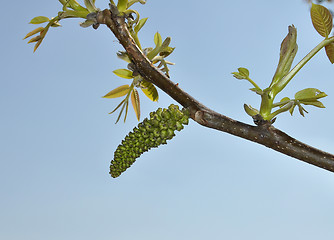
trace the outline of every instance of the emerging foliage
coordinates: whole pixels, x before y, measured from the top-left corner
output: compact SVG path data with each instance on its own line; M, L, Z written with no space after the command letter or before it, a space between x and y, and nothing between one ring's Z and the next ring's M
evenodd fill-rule
M104 98L116 98L126 96L121 102L111 113L120 108L121 110L116 122L118 122L123 112L125 111L124 121L126 120L130 98L138 121L140 117L140 103L137 88L141 89L144 94L152 101L158 101L158 92L154 85L140 75L126 52L119 51L116 56L128 63L127 69L117 69L112 72L119 77L126 79L132 79L132 85L123 85L114 89L104 96ZM27 43L36 43L33 51L36 51L44 39L50 27L58 27L60 20L68 18L81 18L86 20L79 25L84 28L92 26L96 30L99 26L96 17L101 10L95 6L95 0L84 0L84 5L80 5L76 0L58 0L62 5L62 9L55 18L50 18L43 16L34 17L30 22L32 24L40 24L47 23L46 27L38 27L27 34L24 39L33 37ZM125 18L128 30L138 46L141 50L141 44L139 40L138 34L149 18L144 18L140 19L140 15L137 11L129 8L136 3L146 4L145 0L118 0L117 7L119 14ZM154 37L155 48L149 47L142 50L152 62L154 64L169 77L169 70L168 65L174 64L164 59L174 51L174 48L170 47L171 38L167 37L163 42L161 35L157 32ZM109 3L115 5L114 0ZM35 34L40 34L34 37Z
M250 89L261 96L261 104L259 109L254 108L250 105L244 104L244 109L246 113L252 117L259 116L267 121L274 122L278 114L288 111L292 115L296 106L298 107L299 113L303 116L307 112L302 105L310 105L324 109L324 105L318 99L328 96L325 93L315 88L307 88L296 93L294 100L287 97L282 98L280 102L274 102L276 95L283 90L296 74L320 49L324 47L327 55L332 64L334 61L334 37L328 37L331 31L333 26L332 16L329 10L321 5L312 4L310 12L313 25L318 33L325 38L325 39L308 54L293 68L291 69L292 64L298 50L298 46L296 42L297 38L297 30L293 25L289 27L287 36L284 39L281 44L279 62L272 80L269 86L262 90L249 76L249 70L245 68L238 68L238 72L232 72L233 76L238 79L244 79L250 82L255 87Z
M46 35L50 27L57 27L61 26L59 21L66 18L82 18L87 20L80 25L83 27L87 27L96 24L96 21L92 20L92 16L93 16L100 10L95 7L95 0L84 0L85 7L81 6L76 0L58 0L63 6L62 11L59 12L57 16L50 19L44 16L39 16L34 18L29 22L32 24L40 24L48 22L48 24L44 27L40 27L32 31L26 35L24 39L28 38L38 33L40 33L39 35L31 39L27 42L29 43L35 42L34 52L39 47Z

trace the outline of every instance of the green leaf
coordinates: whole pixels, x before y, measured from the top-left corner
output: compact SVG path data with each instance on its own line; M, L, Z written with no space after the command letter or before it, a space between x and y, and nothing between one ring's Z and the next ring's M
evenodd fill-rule
M37 42L43 38L39 35L37 36L36 36L30 39L28 42L29 43Z
M129 92L129 87L130 89L129 85L123 85L121 86L116 88L108 93L104 96L102 97L105 98L116 98L121 97L125 95Z
M145 24L148 19L149 18L142 18L144 19L140 19L136 26L135 25L134 30L137 34Z
M132 5L137 2L141 2L139 3L144 4L146 3L146 0L129 0L128 4L128 8Z
M161 45L160 50L161 51L168 47L171 41L171 38L169 37L167 37Z
M165 58L168 56L174 51L175 47L173 48L174 47L169 47L169 46L163 50L159 53L159 55Z
M285 105L290 102L290 98L289 97L285 97L281 99L280 102L273 104L273 107L277 107L277 106L281 108Z
M244 104L244 109L247 114L252 117L260 113L259 112L257 109L256 109L250 106L251 105Z
M334 61L334 44L332 41L331 43L325 46L325 48L326 54L328 58L333 65Z
M34 52L35 52L42 42L44 38L41 38L41 39L37 41L34 47Z
M305 117L304 112L307 113L309 113L300 105L302 104L297 104L299 112L303 117Z
M138 91L135 89L134 89L131 94L131 101L138 121L140 120L140 101Z
M124 12L127 8L128 0L118 0L117 7L119 12Z
M49 22L51 20L47 17L43 16L39 16L34 18L30 21L30 24L40 24L45 22Z
M281 99L280 102L285 102L290 101L290 98L289 97L285 97Z
M81 23L80 24L81 27L86 28L91 26L96 23L94 20L87 20Z
M296 100L305 101L310 101L325 97L327 96L327 94L315 88L307 88L305 89L300 91L295 94L295 98Z
M121 116L123 112L125 107L128 106L128 101L125 101L121 109L118 117L116 121L117 124L118 122L119 121ZM126 113L125 115L124 122L126 119Z
M291 107L289 111L291 115L292 116L296 105L293 105L293 107Z
M35 29L27 34L24 38L25 39L34 35L44 30L44 27L39 27Z
M61 12L60 12L59 16L61 19L68 18L83 18L85 19L87 15L88 13L89 15L89 10L88 12L86 8L84 11L68 10Z
M233 76L234 77L240 80L245 79L249 79L249 70L245 68L241 67L239 69L238 67L238 72L232 72Z
M152 101L158 101L159 96L158 93L157 89L155 87L152 83L147 81L148 80L143 80L140 85L141 89L146 96Z
M154 42L157 47L160 47L162 43L162 38L160 34L158 33L160 32L157 32L154 37Z
M118 76L122 78L128 79L132 79L133 78L132 73L133 72L127 69L116 69L118 70L114 70L113 73Z
M128 98L124 98L117 106L113 111L108 114L110 114L114 113L123 103L124 105L124 103L127 99Z
M95 6L94 1L90 0L84 0L84 3L89 12L93 12L97 11L97 8Z
M146 56L147 56L148 59L151 60L157 55L158 55L160 51L165 50L161 48L162 44L162 40L161 35L157 32L154 37L154 42L156 46L153 50L149 51ZM166 43L164 42L165 44L169 42L167 41L170 41L170 39L166 38ZM145 48L144 51L145 53ZM149 50L148 48L147 50Z
M126 104L126 111L124 117L124 124L126 121L128 112L129 102L130 101L126 101L125 106Z
M319 100L315 100L313 101L301 101L302 104L306 105L310 105L320 108L325 108L325 107L322 102L318 101Z
M311 17L313 25L317 32L322 36L326 38L328 37L330 33L333 26L333 18L329 10L323 6L321 5L313 4L312 2L311 13Z
M125 51L119 51L118 53L117 51L117 56L121 59L129 63L131 63L131 61L128 55Z
M70 5L70 8L74 9L72 10L82 11L87 10L79 4L76 0L69 0L68 4ZM93 4L95 4L95 1L93 1Z
M288 27L288 33L286 37L283 40L280 47L280 53L279 62L275 73L271 82L270 87L271 88L283 78L289 72L294 59L298 49L298 47L296 43L297 35L297 30L293 25Z
M258 88L250 88L249 90L253 91L254 92L259 95L263 95L264 94L263 90L262 90Z

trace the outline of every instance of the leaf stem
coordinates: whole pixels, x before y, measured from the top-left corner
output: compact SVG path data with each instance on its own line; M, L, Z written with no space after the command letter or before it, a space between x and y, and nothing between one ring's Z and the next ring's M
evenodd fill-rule
M284 89L284 88L299 71L309 60L313 58L315 54L321 50L321 49L327 45L332 42L334 42L334 37L330 37L332 38L325 39L322 41L305 56L289 73L273 86L272 91L274 97L281 91Z
M257 90L261 90L261 89L253 80L248 77L247 79Z
M282 107L277 110L269 115L269 120L273 119L273 118L279 114L290 110L291 108L292 106L293 108L294 102L292 101L290 101Z

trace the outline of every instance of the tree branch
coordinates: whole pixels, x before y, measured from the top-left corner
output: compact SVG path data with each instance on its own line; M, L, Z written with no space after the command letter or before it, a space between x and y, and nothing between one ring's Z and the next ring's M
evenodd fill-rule
M183 90L150 62L133 40L127 28L124 17L119 14L117 8L111 4L111 10L106 9L98 13L97 18L97 22L101 24L105 24L114 34L124 48L135 65L139 73L146 79L158 87L184 107L189 109L190 117L198 123L206 127L216 129L260 144L284 154L327 170L334 172L334 155L312 147L293 138L272 126L270 122L265 121L258 115L253 119L257 126L249 125L232 119L226 116L219 114L203 105Z

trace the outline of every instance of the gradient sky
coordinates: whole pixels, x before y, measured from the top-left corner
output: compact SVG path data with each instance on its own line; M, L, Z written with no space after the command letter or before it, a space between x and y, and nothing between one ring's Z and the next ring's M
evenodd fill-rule
M114 76L111 72L126 65L114 55L121 48L109 30L102 25L98 30L81 28L78 24L81 20L73 19L62 21L63 27L51 30L36 53L22 38L36 27L27 23L36 15L55 16L62 7L57 0L34 0L17 2L6 1L2 3L1 72L0 104L1 108L0 131L0 192L0 239L13 240L92 240L132 240L136 239L155 240L249 239L253 240L312 239L334 240L334 174L273 151L257 144L217 131L204 128L193 121L166 145L142 155L135 164L117 179L111 178L108 172L114 150L127 133L138 123L133 112L129 113L127 122L114 125L117 115L107 115L120 101L100 98L114 88L131 82ZM262 87L268 86L278 61L280 43L287 33L288 25L294 24L297 28L299 49L295 64L323 39L313 29L309 15L309 6L301 0L205 1L158 1L148 0L146 5L134 7L149 19L140 35L143 47L152 46L154 33L158 30L163 37L171 36L175 51L168 59L177 64L171 68L170 77L182 88L207 106L230 117L252 124L252 120L244 113L243 103L259 106L259 97L247 89L251 87L247 82L234 79L230 73L241 67L247 67L253 79ZM280 97L293 97L294 93L304 88L315 87L329 94L323 101L327 109L306 108L310 112L305 116L283 114L278 117L275 126L302 141L326 151L333 152L334 84L334 69L322 50L299 73ZM143 118L159 107L166 107L174 101L160 90L160 101L153 104L141 94ZM108 1L96 0L97 7L106 9Z

